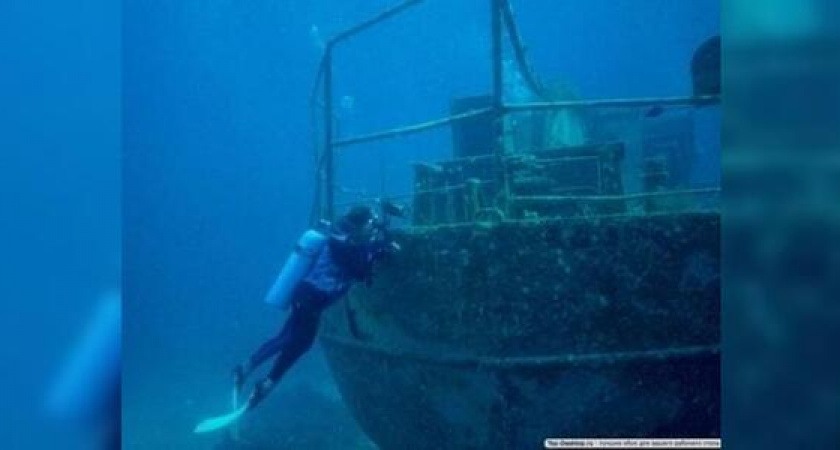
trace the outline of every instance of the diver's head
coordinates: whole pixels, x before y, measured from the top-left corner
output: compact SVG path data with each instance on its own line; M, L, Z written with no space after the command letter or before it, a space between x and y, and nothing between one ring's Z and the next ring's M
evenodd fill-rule
M376 217L372 209L366 206L354 206L340 218L337 224L337 231L347 240L353 243L360 243L370 240L374 232L374 225Z

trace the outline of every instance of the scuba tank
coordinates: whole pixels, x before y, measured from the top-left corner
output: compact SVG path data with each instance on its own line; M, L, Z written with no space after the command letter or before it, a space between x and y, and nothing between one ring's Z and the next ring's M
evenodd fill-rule
M294 250L289 256L273 285L265 298L265 302L271 305L282 309L286 308L296 286L307 273L325 247L329 239L327 233L321 230L328 229L328 226L320 229L309 229L299 239Z

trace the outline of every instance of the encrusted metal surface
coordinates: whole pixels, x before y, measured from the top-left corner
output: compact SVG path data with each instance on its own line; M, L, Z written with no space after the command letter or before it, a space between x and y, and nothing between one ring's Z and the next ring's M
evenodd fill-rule
M417 228L399 237L404 251L382 266L372 287L354 289L346 307L333 308L325 316L323 344L343 396L362 427L383 449L400 448L399 442L412 441L411 448L538 448L545 437L618 436L717 436L719 411L719 215L715 213L685 213L503 223L489 228L473 225Z

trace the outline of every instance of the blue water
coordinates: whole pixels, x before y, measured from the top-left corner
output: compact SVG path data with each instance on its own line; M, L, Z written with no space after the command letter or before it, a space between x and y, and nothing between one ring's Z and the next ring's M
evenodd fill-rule
M47 413L45 391L55 380L70 349L104 293L118 288L120 255L119 166L120 85L119 2L94 0L83 2L27 1L11 0L3 3L0 19L0 203L3 212L0 229L0 328L4 332L0 350L0 383L3 387L3 399L0 403L0 447L7 449L77 448L89 438L78 430L78 424Z
M191 430L198 420L227 410L230 369L279 328L281 316L260 302L295 238L308 223L313 187L309 95L320 55L320 40L388 6L393 1L357 0L210 2L204 1L128 0L123 10L123 287L126 317L124 335L124 440L126 449L210 449L221 441L220 435L194 437ZM705 0L531 0L513 2L533 64L544 78L562 79L585 98L689 95L691 88L688 67L692 52L704 40L720 31L717 3ZM490 85L487 1L467 0L456 2L432 1L339 49L336 64L337 99L342 134L354 134L446 115L451 97L486 93ZM254 419L275 425L288 439L281 448L367 448L368 443L342 405L318 346L291 371ZM363 157L340 157L341 180L354 187L403 193L407 187L408 161L447 154L450 136L445 132L372 146L387 150L387 180L381 180ZM700 121L697 184L715 182L716 172L716 115L712 112Z

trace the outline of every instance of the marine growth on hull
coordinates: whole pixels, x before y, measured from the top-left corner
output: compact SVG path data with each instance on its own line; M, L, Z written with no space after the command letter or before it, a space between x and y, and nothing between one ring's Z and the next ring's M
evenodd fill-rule
M612 112L576 118L534 114L507 121L506 139L516 146L501 157L487 151L489 122L478 119L455 128L453 159L415 165L411 221L399 234L403 251L381 266L372 287L354 289L346 304L328 313L322 341L342 395L363 428L381 448L398 448L406 435L418 437L413 448L530 448L546 436L713 437L719 434L719 219L716 188L691 186L692 124L690 115L667 116L638 124L635 139L616 140L612 131L632 124L630 115ZM587 139L580 145L551 146L569 136Z

